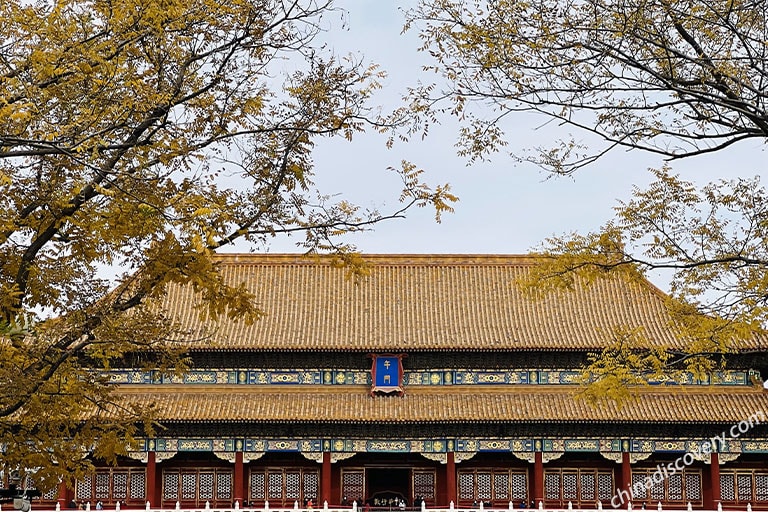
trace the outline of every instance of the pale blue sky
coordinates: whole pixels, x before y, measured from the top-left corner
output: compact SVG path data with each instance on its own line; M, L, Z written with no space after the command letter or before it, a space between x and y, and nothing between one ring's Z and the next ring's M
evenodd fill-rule
M460 199L455 213L445 215L442 224L435 224L432 211L425 209L411 212L408 218L379 225L374 232L349 239L365 253L525 253L548 236L594 230L610 218L618 199L629 199L633 185L643 186L650 178L646 168L661 166L661 159L643 153L618 151L572 177L547 179L547 175L532 166L515 165L509 157L499 154L490 162L467 167L465 161L455 155L456 126L449 120L442 126L433 128L427 138L386 149L381 138L374 135L362 135L351 142L331 141L322 143L315 153L317 184L325 193L336 192L364 206L375 206L383 210L397 208L398 179L384 170L389 166L398 166L401 159L408 159L427 171L425 180L431 183L449 182ZM425 82L436 78L419 70L427 57L415 51L418 45L416 30L401 36L403 15L398 3L382 0L343 0L335 3L348 11L345 27L339 19L326 19L329 43L340 56L349 52L380 65L389 74L379 100L383 102L393 101L420 78ZM673 168L686 178L708 181L721 177L750 176L757 174L765 156L763 144L748 141L730 151L675 164ZM547 120L522 115L514 117L509 150L514 151L555 139L557 127L538 127ZM273 252L295 252L292 239L276 239L269 250Z

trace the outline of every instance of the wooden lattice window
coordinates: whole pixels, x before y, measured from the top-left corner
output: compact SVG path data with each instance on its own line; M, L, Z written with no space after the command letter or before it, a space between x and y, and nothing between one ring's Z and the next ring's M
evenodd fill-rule
M78 481L75 487L75 498L79 501L89 501L96 500L104 502L105 504L129 500L144 501L146 497L145 482L145 468L128 468L120 467L118 468L100 468L93 474Z
M127 473L119 472L113 473L113 488L112 493L113 497L120 500L124 500L128 498L128 477Z
M285 498L290 499L297 500L301 498L301 476L300 472L296 471L286 471L285 476Z
M512 472L510 481L511 489L511 498L516 501L521 501L527 503L528 489L527 474L524 472Z
M597 472L598 484L598 496L599 500L603 501L607 501L612 499L614 491L613 484L613 477L612 473L606 472Z
M305 496L310 497L317 497L319 493L318 491L319 487L319 474L315 471L303 471L303 491Z
M659 489L659 492L652 496L655 501L683 501L683 474L674 474L667 477L666 481L667 495L665 499L664 492L665 488L664 481L654 485L653 490Z
M519 501L527 501L527 475L526 470L486 468L460 470L458 475L459 499L465 501L508 501L512 499Z
M473 500L475 496L475 484L474 473L460 472L458 477L459 497L460 500Z
M685 472L685 480L686 500L693 502L697 502L702 500L702 484L701 473L689 472Z
M88 475L77 481L75 488L75 498L78 500L93 500L93 480L92 476Z
M578 483L578 471L563 471L562 476L563 489L562 490L562 499L574 502L578 501L579 494Z
M735 488L734 482L735 480L735 476L733 472L725 472L720 474L721 500L724 501L736 501Z
M575 505L583 504L589 508L593 507L597 501L610 501L613 495L613 472L607 469L581 468L570 468L556 469L545 469L544 480L545 500L558 502L564 506L569 502Z
M413 470L413 493L415 497L419 497L427 500L431 500L435 498L435 489L436 479L434 471L429 471Z
M146 496L146 475L144 469L139 471L134 471L129 473L129 494L131 500L145 500Z
M162 495L164 500L178 500L193 502L197 505L202 505L206 502L224 501L230 502L232 494L232 470L228 468L168 468L163 471L163 486Z
M212 500L214 497L214 474L211 472L201 472L199 475L199 499Z
M483 501L489 501L492 497L492 481L490 472L477 472L476 475L476 495L478 500Z
M200 493L202 496L203 492L202 486L208 483L203 481L203 478L209 474L204 472L200 473L194 472L181 472L181 500L194 500L198 494L197 483L198 485L198 477L201 485ZM212 489L210 495L213 496ZM212 477L210 481L212 482Z
M363 469L345 469L342 473L342 496L346 496L350 502L361 499L364 495L364 473ZM357 504L361 506L363 504Z
M495 498L502 500L509 500L509 473L493 473L494 480Z
M591 472L585 472L580 474L580 482L579 484L582 491L581 499L585 501L594 501L596 498L596 477L595 473Z
M259 501L265 499L265 476L264 472L251 472L250 477L250 501Z
M268 484L267 493L268 499L273 500L278 499L282 499L283 495L283 472L280 470L271 470L267 472L268 476Z
M290 504L296 502L301 506L306 500L316 499L319 479L319 473L317 469L294 468L265 468L267 469L252 470L249 477L250 489L249 495L252 502L267 500L271 502L284 502Z
M547 471L544 477L545 495L545 499L550 500L560 500L561 496L560 473L561 472Z
M223 471L216 474L216 488L218 493L217 498L220 500L229 500L232 498L233 480L233 472Z
M176 472L165 472L163 475L163 490L162 494L164 500L177 500L179 495L179 485L180 475Z
M654 473L658 472L658 467L653 468L633 468L632 473L633 495L637 501L648 500L654 502L685 503L700 504L702 500L702 476L700 469L686 468L682 471L666 475L664 479L653 478ZM646 483L652 483L649 490Z
M754 473L754 490L755 488L754 500L758 502L768 501L768 473Z
M721 470L720 478L721 494L721 500L725 502L742 503L747 503L764 502L768 501L768 472L756 470L744 469L737 470Z

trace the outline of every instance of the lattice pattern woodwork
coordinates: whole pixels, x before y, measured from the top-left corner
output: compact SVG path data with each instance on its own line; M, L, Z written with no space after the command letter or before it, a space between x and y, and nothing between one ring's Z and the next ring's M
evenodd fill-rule
M181 472L181 490L180 492L182 500L194 500L196 496L197 486L197 472Z
M578 476L576 472L563 472L562 477L562 499L570 501L577 501L578 495L578 491L577 487L578 483Z
M581 495L579 499L589 501L593 501L597 498L595 494L596 488L595 473L584 472L580 474L580 483Z
M682 499L682 480L680 475L670 475L670 482L660 481L651 481L652 485L650 489L646 489L646 496L650 495L650 499L657 502L660 501L666 501L665 487L669 486L671 499L676 501ZM644 478L644 483L647 484L648 480Z
M459 493L459 499L466 500L471 500L475 499L474 482L474 474L466 472L461 472L458 479Z
M362 470L345 470L342 475L342 495L346 496L351 500L356 500L364 496L364 474Z
M146 476L144 470L139 471L134 471L130 473L130 499L139 499L144 500L146 497Z
M264 500L266 495L265 492L265 474L262 472L252 472L250 475L250 501Z
M566 469L553 469L545 470L545 499L552 501L559 501L564 507L569 501L575 506L583 504L589 508L594 506L597 499L610 500L613 496L613 476L612 471L587 468L570 468Z
M315 471L306 471L306 469L303 473L303 491L305 499L311 498L312 499L316 499L318 495L319 481L319 474Z
M458 477L459 499L465 501L486 501L490 500L501 501L508 501L512 499L527 502L528 493L526 472L518 470L486 469L469 469L460 471Z
M721 496L722 501L726 502L745 503L764 502L768 501L768 472L757 470L743 469L741 470L721 470L720 478Z
M249 494L251 501L268 500L278 502L283 501L297 502L301 504L308 499L316 499L318 494L319 480L319 471L314 469L294 468L268 468L264 470L257 470L251 471L249 478L250 489ZM219 493L219 499L230 499L232 486L232 475L230 474L227 481L228 496L225 498ZM363 494L362 475L358 489L359 497ZM219 485L225 485L219 479Z
M759 473L754 473L754 478L755 486L754 484L755 494L755 501L768 501L768 474L764 473Z
M105 500L109 498L110 484L110 474L102 472L97 472L94 478L95 484L94 495L95 499L100 500Z
M435 484L436 480L435 473L431 471L414 471L413 476L413 482L414 496L426 499L434 499L435 495Z
M76 485L75 498L81 501L89 501L98 500L107 503L130 500L144 500L146 496L145 481L145 468L132 468L121 467L112 469L99 468L94 474L78 481ZM47 500L55 500L58 495L58 489L53 489L43 498Z
M561 491L560 480L560 472L546 471L544 480L545 494L545 499L550 500L559 500Z
M516 501L522 501L526 503L528 502L528 491L527 474L523 472L512 472L510 481L511 485L511 498Z
M676 501L683 501L683 479L680 473L670 475L666 480L658 483L654 483L654 487L652 489L652 498L655 500ZM667 488L667 495L665 500L664 491L665 483Z
M498 472L494 474L494 499L499 500L509 500L509 473L504 473Z
M695 472L685 472L685 485L686 501L694 502L702 500L702 486L701 473Z
M219 500L232 500L233 480L233 473L230 471L220 471L216 473L216 498Z
M275 471L269 471L268 476L268 499L272 500L277 499L282 499L283 493L283 473Z
M636 499L641 500L649 498L654 502L701 503L702 499L702 475L700 470L687 468L682 472L667 475L662 481L654 481L650 490L646 495L645 488L645 483L652 479L658 468L637 468L632 471L633 490ZM727 486L724 492L728 492Z
M128 498L128 483L129 481L128 474L123 472L116 472L112 474L113 485L112 494L112 498L116 500L124 500Z
M288 499L297 500L301 498L301 474L297 471L288 471L285 475L286 488L285 491L285 498Z
M734 484L735 475L732 473L721 473L720 476L721 498L724 501L736 501L735 488L735 482Z
M752 475L748 473L737 473L737 497L738 501L747 502L751 501L752 497Z
M209 500L230 500L232 495L232 486L233 478L231 468L170 468L163 471L162 481L163 485L162 495L164 500L176 500L193 501L198 507ZM144 492L145 480L143 474L141 479L137 479L135 483L136 491ZM131 494L134 490L132 485Z
M477 484L477 499L484 501L490 500L492 496L491 491L492 487L491 472L479 472L476 474Z
M647 495L646 494L646 489L644 485L644 473L634 472L633 470L631 477L632 483L632 487L634 494L635 498L640 499L645 499Z
M178 472L163 472L163 499L168 500L177 500L179 495L179 480L180 476Z
M606 472L598 472L598 496L600 500L604 501L612 499L614 494L612 473Z
M78 481L76 485L75 496L77 500L90 500L93 498L92 491L92 480L91 476L85 476L84 478Z
M199 486L198 495L199 499L208 500L212 500L214 497L214 474L211 472L201 472L199 475Z

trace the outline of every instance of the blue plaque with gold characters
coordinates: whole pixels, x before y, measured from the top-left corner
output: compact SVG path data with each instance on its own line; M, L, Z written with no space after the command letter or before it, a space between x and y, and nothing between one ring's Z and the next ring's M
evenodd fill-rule
M403 379L403 372L402 359L405 354L369 354L373 361L372 368L372 379L371 396L377 393L384 394L388 394L395 393L401 396L404 392L402 385Z

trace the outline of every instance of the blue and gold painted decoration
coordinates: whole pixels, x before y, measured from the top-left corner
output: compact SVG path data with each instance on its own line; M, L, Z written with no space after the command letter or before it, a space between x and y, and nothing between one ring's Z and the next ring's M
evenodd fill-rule
M597 439L568 439L564 441L564 450L568 452L597 452L601 450L600 441Z
M214 451L214 444L213 440L209 439L178 439L178 451Z
M379 382L373 383L374 371L341 369L271 369L257 370L235 369L209 370L192 370L181 376L167 376L155 371L117 370L107 372L110 382L116 384L168 384L207 385L220 384L233 385L348 385L391 386L399 377L401 386L416 385L425 386L476 385L567 385L576 383L581 372L573 370L524 370L520 369L482 370L441 369L404 371L400 359L403 354L374 356L382 368L375 369ZM728 370L699 379L690 374L685 374L677 380L667 379L656 379L649 383L660 386L681 384L690 385L750 386L759 375L753 371ZM398 367L401 374L396 374ZM389 383L385 382L388 376Z
M377 452L404 453L411 452L411 448L410 441L400 440L378 440L376 441L368 441L366 444L366 451L370 453Z
M309 453L332 452L361 453L386 453L513 452L517 453L538 451L547 452L613 452L668 453L699 452L704 441L688 439L603 439L581 438L552 439L506 438L453 438L431 439L357 439L323 438L306 439L286 438L257 439L245 438L154 438L141 440L136 451L179 452L294 452ZM745 453L768 454L768 438L748 440L727 440L717 452L723 453Z
M371 380L371 394L379 393L388 394L394 393L399 395L403 394L403 373L402 359L405 354L369 354L372 359Z
M494 452L503 451L505 452L512 451L512 441L508 439L486 439L478 441L478 451L483 452Z
M734 444L741 444L738 447L734 446L734 448L739 448L741 453L768 453L768 440L751 440L749 441L742 441L739 443L731 443Z
M624 440L616 439L601 439L600 442L599 451L604 452L620 452L629 450L629 443ZM625 446L626 450L623 449Z

